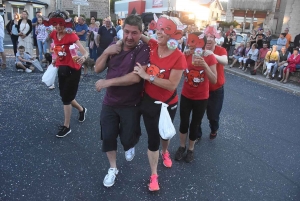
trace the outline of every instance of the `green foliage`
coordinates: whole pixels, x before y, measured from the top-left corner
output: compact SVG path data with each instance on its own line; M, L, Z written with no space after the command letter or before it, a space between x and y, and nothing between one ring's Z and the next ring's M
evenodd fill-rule
M230 27L232 24L235 29L239 24L237 21L228 22L224 21L220 21L222 22L219 22L219 26L224 27Z
M120 0L110 0L110 10L115 11L115 2L118 1L122 1Z

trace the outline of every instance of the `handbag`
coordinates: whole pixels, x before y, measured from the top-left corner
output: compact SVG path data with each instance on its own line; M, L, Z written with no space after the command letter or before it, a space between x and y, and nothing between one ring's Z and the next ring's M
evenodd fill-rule
M42 82L43 82L48 86L50 86L54 84L56 76L58 69L57 67L53 66L53 64L50 64L42 77Z

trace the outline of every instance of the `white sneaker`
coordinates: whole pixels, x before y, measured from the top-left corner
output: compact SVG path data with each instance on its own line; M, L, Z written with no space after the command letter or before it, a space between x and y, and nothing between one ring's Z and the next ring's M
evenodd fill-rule
M108 173L105 177L103 181L103 185L106 187L110 187L114 185L116 176L118 173L118 169L116 168L109 168Z
M268 72L267 69L264 74L266 76Z
M125 157L127 161L132 161L135 155L135 147L134 147L132 148L131 148L127 151L125 151Z
M49 89L55 89L55 85L54 84L50 86Z
M18 72L24 72L24 70L22 69L17 69Z
M33 71L30 69L26 68L25 72L27 73L31 73Z

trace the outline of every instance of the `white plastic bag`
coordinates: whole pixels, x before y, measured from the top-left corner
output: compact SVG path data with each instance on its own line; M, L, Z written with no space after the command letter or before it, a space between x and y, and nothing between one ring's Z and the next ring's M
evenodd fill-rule
M34 61L33 59L32 65L42 72L43 72L43 69L40 63L36 58Z
M56 76L58 69L57 67L53 66L53 64L50 64L42 77L42 82L43 82L48 86L50 86L54 84Z
M167 140L171 139L176 133L176 130L173 124L168 111L167 108L169 105L164 103L160 101L155 101L156 104L161 104L161 108L159 122L159 132L162 139Z

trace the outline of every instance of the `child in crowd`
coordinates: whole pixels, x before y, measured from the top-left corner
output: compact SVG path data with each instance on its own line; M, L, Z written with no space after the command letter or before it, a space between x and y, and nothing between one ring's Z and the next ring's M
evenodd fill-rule
M37 43L39 51L39 60L42 61L43 59L43 54L47 53L48 45L47 41L46 40L48 37L48 33L47 33L45 25L44 26L42 17L38 17L37 25L36 30L37 39Z
M30 54L26 53L25 52L25 47L23 46L19 46L16 55L16 67L18 71L24 71L28 73L31 73L34 69L33 65L32 67L32 62L34 59Z

